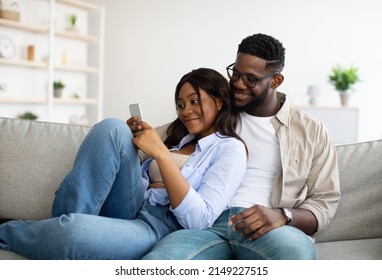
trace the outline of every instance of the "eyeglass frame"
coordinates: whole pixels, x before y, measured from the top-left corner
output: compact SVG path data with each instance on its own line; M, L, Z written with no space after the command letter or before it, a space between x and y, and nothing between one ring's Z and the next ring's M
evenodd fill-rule
M259 78L255 77L257 76L251 75L254 80L255 80L255 84L253 86L249 84L247 77L249 75L242 73L241 73L235 69L235 71L239 74L238 78L233 82L235 82L244 77L242 80L245 85L250 88L255 88L258 82L267 78L274 76L274 75L279 74L279 72L275 72L271 74ZM230 80L232 79L232 75L230 75L230 69L233 73L234 68L232 66L236 65L233 63L226 67L227 74Z

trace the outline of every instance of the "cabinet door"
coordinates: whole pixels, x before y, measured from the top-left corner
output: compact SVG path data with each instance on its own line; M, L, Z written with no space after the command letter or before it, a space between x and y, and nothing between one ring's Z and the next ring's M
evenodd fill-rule
M336 144L340 144L353 143L358 142L358 108L350 107L328 107L309 106L305 107L301 107L304 111L310 114L320 120L326 127L335 145Z

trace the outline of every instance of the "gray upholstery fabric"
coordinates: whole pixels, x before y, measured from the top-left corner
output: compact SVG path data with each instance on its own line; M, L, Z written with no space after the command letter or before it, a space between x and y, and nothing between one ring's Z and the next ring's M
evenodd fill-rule
M321 260L382 260L382 238L376 238L374 239L365 239L359 240L341 241L320 243L316 243L317 258Z
M336 148L339 161L339 167L341 191L341 199L335 216L330 225L324 230L316 235L316 242L320 242L361 239L374 238L382 238L382 140L337 146Z
M0 249L0 260L28 260L27 258L23 257L23 256L13 252L5 250Z
M55 192L63 178L68 172L72 166L77 151L80 144L90 128L88 127L13 119L8 119L0 118L0 217L4 218L23 219L37 219L46 218L50 216L51 205Z
M0 218L29 219L40 219L49 217L54 194L60 183L71 167L80 144L89 131L91 127L0 118ZM382 140L337 146L342 197L336 214L331 224L323 231L316 235L316 246L318 259L382 259ZM26 259L14 253L0 250L0 259ZM165 127L161 127L160 134L163 134Z

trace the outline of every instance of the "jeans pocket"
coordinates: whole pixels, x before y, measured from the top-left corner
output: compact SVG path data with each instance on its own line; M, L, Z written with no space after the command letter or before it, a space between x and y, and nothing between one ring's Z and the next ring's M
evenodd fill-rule
M173 230L174 231L178 230L183 229L183 226L179 223L177 219L173 213L173 212L168 209L167 209L165 213L164 214L163 220L169 228Z
M153 216L159 220L171 231L175 231L183 228L177 220L173 213L169 210L170 205L158 205L160 204L153 205L149 204L149 202L145 201L144 206L149 213Z

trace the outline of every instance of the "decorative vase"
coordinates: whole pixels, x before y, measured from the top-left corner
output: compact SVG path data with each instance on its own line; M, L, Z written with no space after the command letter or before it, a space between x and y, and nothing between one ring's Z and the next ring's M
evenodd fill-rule
M341 102L341 105L344 106L348 106L349 101L350 97L350 94L349 94L345 92L340 92L339 94Z
M54 97L59 98L63 95L62 94L63 89L54 89L53 94L54 92Z
M308 88L307 95L311 97L309 99L309 104L312 105L316 105L317 103L317 98L319 94L319 87L316 85L310 85Z

